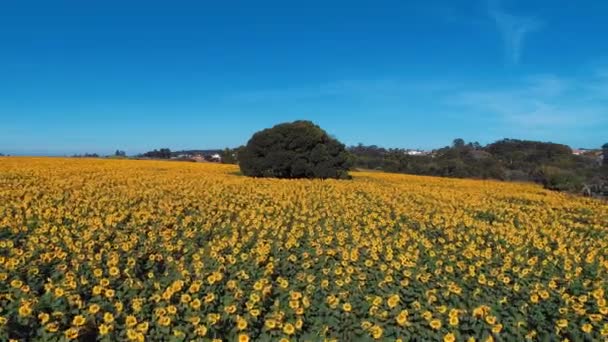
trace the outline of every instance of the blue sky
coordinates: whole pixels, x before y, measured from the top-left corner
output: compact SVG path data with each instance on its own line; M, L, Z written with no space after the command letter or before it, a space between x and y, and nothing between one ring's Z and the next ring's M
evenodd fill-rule
M608 141L608 20L608 1L446 1L197 1L19 1L0 2L0 152L16 154L65 154L89 152L108 153L121 148L132 154L155 148L218 148L244 144L253 132L280 122L302 119L312 120L347 144L365 143L385 146L428 149L444 146L457 137L486 143L506 137L559 142L576 147L597 147Z

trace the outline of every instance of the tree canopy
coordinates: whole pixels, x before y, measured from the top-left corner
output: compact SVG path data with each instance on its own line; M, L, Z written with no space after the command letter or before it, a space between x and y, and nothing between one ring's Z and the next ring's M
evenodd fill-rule
M142 155L144 157L150 158L165 159L170 159L172 155L171 150L168 148L162 148L159 150L155 149L155 150L147 152Z
M331 137L320 127L309 121L297 121L289 123L283 123L256 133L252 137L239 155L239 164L243 175L258 177L294 178L330 178L343 179L348 178L349 156L343 144Z

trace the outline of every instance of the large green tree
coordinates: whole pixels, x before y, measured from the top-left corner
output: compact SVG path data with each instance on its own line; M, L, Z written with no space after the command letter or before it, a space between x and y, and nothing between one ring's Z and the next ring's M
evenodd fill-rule
M296 121L289 123L283 123L256 133L252 137L239 155L239 163L242 173L248 176L261 177L292 178L330 178L343 179L348 178L348 172L350 157L343 144L331 137L320 127L309 121Z

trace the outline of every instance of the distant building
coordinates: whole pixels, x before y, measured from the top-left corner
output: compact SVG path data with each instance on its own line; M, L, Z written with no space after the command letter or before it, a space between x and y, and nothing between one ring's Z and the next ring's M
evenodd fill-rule
M207 160L213 162L221 162L222 160L221 155L219 153L215 153L209 156L208 156Z
M582 155L589 150L583 149L573 149L572 152L572 154L577 155Z
M206 162L205 157L203 155L199 154L196 154L192 156L191 159L197 162Z
M221 162L222 160L221 155L218 153L215 153L211 154L194 154L189 158L197 162Z
M578 149L572 149L572 154L577 155L581 155L596 156L601 153L601 150L599 149L591 149L582 148Z
M405 154L413 156L419 156L428 155L431 153L426 151L420 150L407 150L406 149Z

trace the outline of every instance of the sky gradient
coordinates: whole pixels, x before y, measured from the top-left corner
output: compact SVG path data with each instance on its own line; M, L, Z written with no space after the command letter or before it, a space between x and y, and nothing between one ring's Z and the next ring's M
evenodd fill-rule
M423 1L171 1L20 1L0 2L0 153L57 155L90 152L105 154L121 148L131 154L162 147L177 149L231 147L246 143L253 132L277 123L299 119L312 120L348 145L360 143L394 147L431 149L447 145L456 137L485 144L505 137L565 143L573 147L598 147L608 141L608 20L608 1Z

